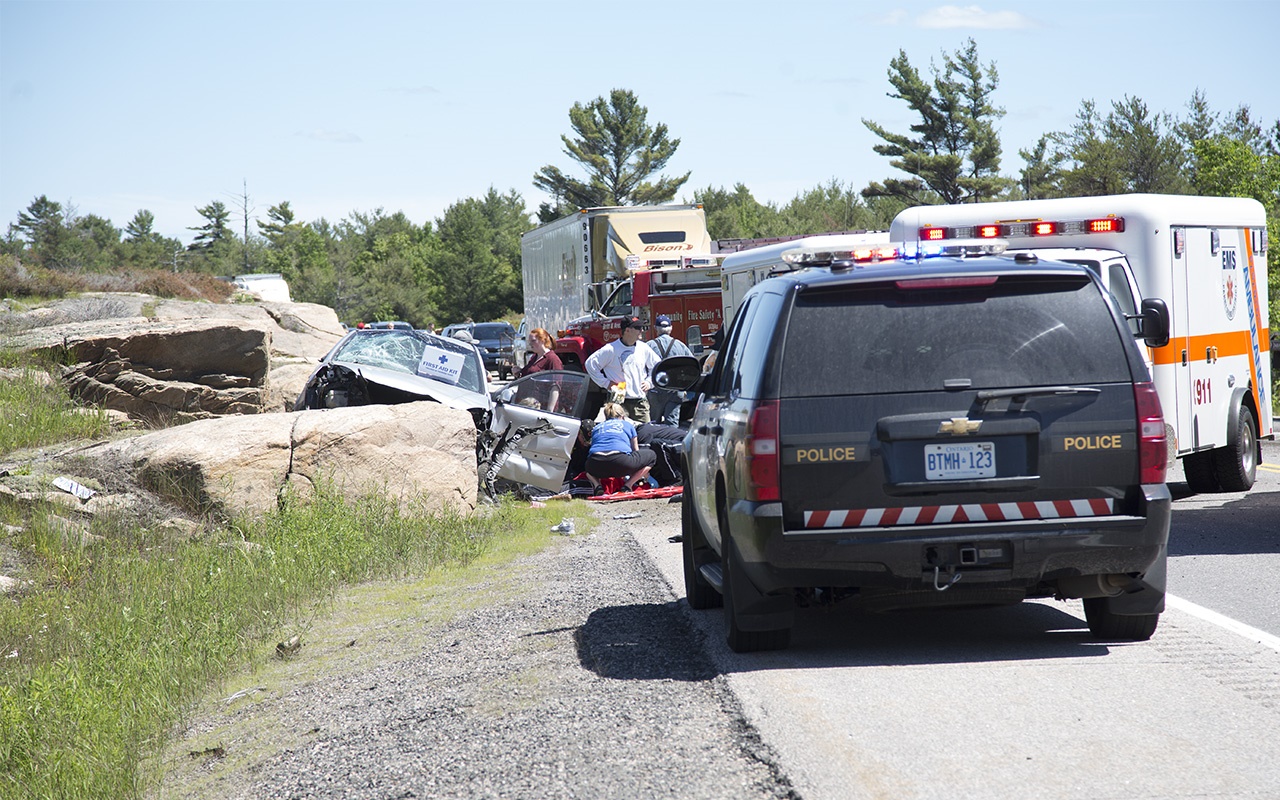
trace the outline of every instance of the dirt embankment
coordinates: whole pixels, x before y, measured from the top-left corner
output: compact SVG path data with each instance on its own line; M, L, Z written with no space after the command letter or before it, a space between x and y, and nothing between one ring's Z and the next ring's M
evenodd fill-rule
M472 569L441 589L403 584L359 588L339 600L332 618L316 622L311 638L294 659L237 680L207 700L186 733L162 758L167 777L158 797L370 797L761 798L795 796L752 728L743 722L734 697L712 667L687 622L687 610L637 545L631 532L645 525L679 533L679 503L651 500L594 508L603 521L591 533L559 538L547 551L510 565ZM612 519L622 512L642 515L629 521Z

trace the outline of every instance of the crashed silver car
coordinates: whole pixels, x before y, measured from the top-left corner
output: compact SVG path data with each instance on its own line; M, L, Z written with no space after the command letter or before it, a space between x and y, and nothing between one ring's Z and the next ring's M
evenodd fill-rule
M418 330L374 329L351 330L321 361L295 402L295 410L401 403L429 400L471 412L476 425L478 470L481 486L487 494L494 495L498 478L549 491L561 490L585 408L591 381L584 373L568 371L540 372L512 382L491 394L482 357L475 344Z
M351 331L326 354L308 379L294 406L295 410L330 408L376 404L396 404L431 399L451 407L471 412L478 428L485 426L491 405L487 375L480 351L472 344L418 330L364 328Z

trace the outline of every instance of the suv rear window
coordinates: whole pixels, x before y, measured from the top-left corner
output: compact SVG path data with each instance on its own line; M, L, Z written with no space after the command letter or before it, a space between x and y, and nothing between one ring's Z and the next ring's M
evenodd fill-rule
M1003 276L993 284L979 287L904 290L891 283L805 289L797 293L786 333L780 388L782 397L888 393L943 390L947 381L970 381L972 389L1123 382L1131 380L1124 348L1115 346L1119 331L1097 286L1086 277Z

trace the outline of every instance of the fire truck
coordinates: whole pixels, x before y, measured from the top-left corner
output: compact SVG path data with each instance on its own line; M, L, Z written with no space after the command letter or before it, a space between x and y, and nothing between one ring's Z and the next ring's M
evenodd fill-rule
M1148 342L1147 360L1164 412L1171 457L1180 458L1187 482L1192 491L1244 491L1252 486L1261 457L1260 439L1273 438L1267 273L1268 241L1264 206L1252 199L1138 194L919 207L904 210L893 221L890 232L893 242L909 242L921 247L958 239L1004 239L1011 252L1083 264L1095 271L1127 317L1139 317L1139 306L1156 298L1166 305L1171 325L1168 343Z
M564 330L572 319L601 309L610 293L637 271L686 265L693 256L709 256L712 247L701 204L585 208L572 215L545 224L525 233L521 239L524 306L529 328L541 327L553 333Z
M720 271L717 258L709 255L687 257L677 266L637 270L626 280L618 284L599 310L570 321L556 342L556 352L567 367L583 365L590 354L603 345L620 337L623 320L634 315L650 326L660 315L672 319L672 336L685 342L697 356L722 323L722 305Z
M714 256L701 204L588 208L525 233L522 239L522 270L527 328L543 327L557 338L556 350L567 367L580 367L591 352L619 336L622 317L635 315L650 322L663 313L673 319L673 335L688 341L692 348L700 348L704 337L719 327L720 311L718 259Z

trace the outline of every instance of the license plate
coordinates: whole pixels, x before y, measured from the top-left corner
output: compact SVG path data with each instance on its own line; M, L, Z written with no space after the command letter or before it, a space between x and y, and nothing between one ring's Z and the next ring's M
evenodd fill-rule
M965 443L925 444L924 453L926 476L927 480L956 480L994 477L996 473L994 442L969 442Z

